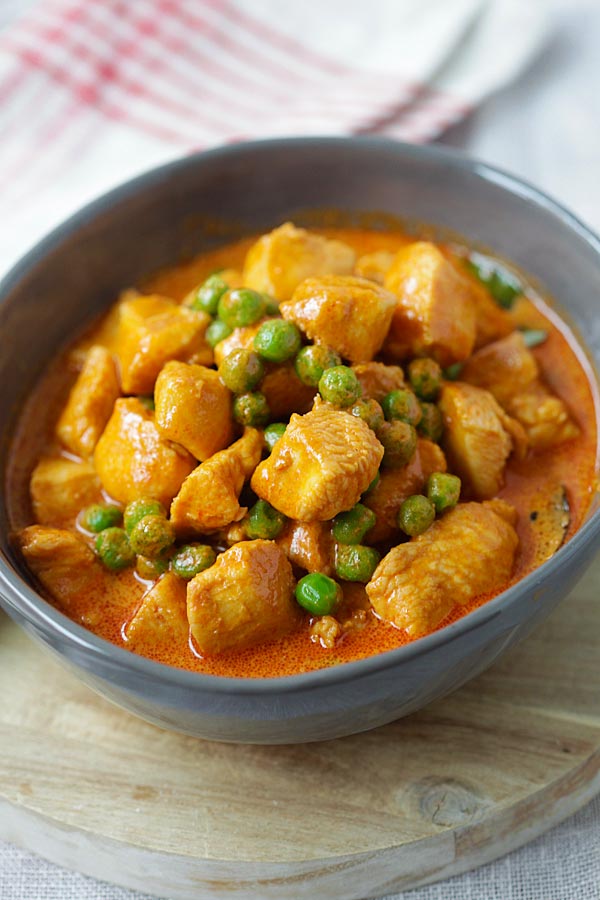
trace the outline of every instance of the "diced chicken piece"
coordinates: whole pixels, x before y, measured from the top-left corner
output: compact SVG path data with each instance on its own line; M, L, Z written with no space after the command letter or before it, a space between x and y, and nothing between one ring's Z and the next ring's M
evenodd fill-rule
M182 647L187 645L189 629L186 604L187 582L172 572L167 572L147 591L133 617L127 625L125 631L128 648L151 656L153 650L159 650L161 646Z
M225 527L241 519L248 509L239 505L239 496L245 480L253 473L261 459L263 443L262 431L252 428L246 428L242 437L227 448L216 453L201 464L186 478L171 506L171 520L180 536L208 533Z
M337 240L331 240L295 226L288 222L260 238L249 250L244 264L243 275L244 284L255 290L268 293L280 301L288 300L301 282L310 277L325 275L349 275L354 267L355 253L349 246Z
M304 384L298 377L292 362L280 365L276 365L268 370L261 383L259 390L265 395L272 417L276 419L282 418L287 419L293 413L303 414L311 409L316 393L315 389Z
M405 386L403 371L399 366L387 365L380 362L367 362L352 367L362 388L362 396L366 399L373 399L379 402L391 391Z
M579 427L573 422L565 405L561 399L550 394L541 382L538 389L515 397L510 404L511 413L524 429L531 446L535 451L541 451L573 439L580 434Z
M322 405L303 416L293 415L285 432L267 459L258 466L251 480L251 486L258 496L266 500L290 518L305 522L324 521L353 506L375 477L383 455L383 447L364 421L345 412Z
M466 384L457 382L443 386L439 402L445 425L443 446L448 458L450 469L461 477L464 483L478 499L487 499L497 494L503 483L505 464L514 448L522 456L528 441L520 425L508 416L488 391Z
M77 535L70 531L38 525L32 525L22 530L18 536L18 544L28 566L52 597L67 612L72 612L77 600L95 597L101 600L105 591L107 574L96 558L94 553Z
M78 462L60 457L42 457L32 474L30 482L30 492L34 514L37 522L43 525L70 524L84 507L101 500L101 483L93 465L88 462Z
M378 353L386 337L397 303L396 298L382 287L366 279L348 276L330 275L317 278L307 278L297 287L291 299L280 304L280 310L282 317L293 322L312 340L325 344L353 363L368 362Z
M120 364L122 389L126 393L147 394L152 393L156 379L165 363L173 359L207 365L211 365L213 361L212 349L205 340L205 333L211 318L206 313L189 309L159 295L136 296L119 304L120 316L117 343L117 352Z
M107 493L120 503L127 503L142 496L148 496L168 505L196 464L196 460L182 447L162 438L156 427L153 414L136 398L124 398L117 401L112 415L97 445L94 456L96 470Z
M396 295L397 302L384 352L392 358L402 359L422 355L432 356L444 367L468 358L473 348L476 334L476 306L471 285L433 243L415 242L399 250L385 280L385 288Z
M278 545L282 548L291 562L309 572L320 572L327 575L333 575L334 544L330 522L304 522L290 521L281 535L277 540Z
M465 365L460 376L465 381L486 389L493 395L503 408L523 426L533 450L543 450L576 437L579 433L579 428L573 421L563 401L552 394L541 378L539 368L534 355L527 347L520 332L516 331L506 338L488 345L473 355Z
M421 493L430 474L448 470L444 454L439 446L428 440L419 438L417 447L417 451L407 465L399 469L382 470L378 484L361 502L372 510L377 518L376 523L366 536L366 541L370 544L388 540L398 532L397 518L402 503L411 495Z
M341 624L335 617L327 615L316 618L310 628L310 640L314 643L319 643L324 649L333 649L337 640L343 635L343 629Z
M390 251L376 251L362 255L356 262L354 272L356 276L374 281L380 285L384 284L387 273L391 267L394 259L394 253Z
M87 353L83 367L71 391L66 405L59 419L56 429L57 436L64 446L73 453L85 459L91 457L99 438L109 419L116 401L120 395L119 381L113 355L105 347L95 345L91 347Z
M463 606L480 595L499 591L511 578L518 541L516 531L508 518L510 507L504 503L499 508L497 500L490 503L462 503L437 520L422 535L394 548L382 559L366 589L376 614L414 637L423 635L436 628L456 606Z
M164 366L157 379L154 394L156 427L163 438L180 444L200 461L204 460L228 446L233 437L232 408L232 394L223 384L217 372L203 366L171 361Z
M461 380L488 390L503 407L507 407L514 396L524 393L537 384L539 376L539 369L534 356L526 346L521 332L515 331L507 337L490 344L476 352L465 364L461 371Z
M233 648L238 649L277 639L292 630L300 621L299 611L293 597L294 581L290 564L282 550L272 541L256 540L238 543L220 555L214 565L194 577L187 587L187 612L193 638L200 652L205 655L214 655Z

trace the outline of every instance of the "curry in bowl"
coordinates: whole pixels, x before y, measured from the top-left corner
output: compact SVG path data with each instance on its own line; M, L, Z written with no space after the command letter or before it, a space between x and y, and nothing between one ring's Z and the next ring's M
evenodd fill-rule
M549 558L582 525L596 482L596 424L593 388L582 353L569 329L521 276L499 261L456 243L436 243L399 232L340 230L313 233L287 223L260 237L225 246L157 275L138 289L125 291L100 324L61 356L42 380L21 419L13 454L37 440L37 460L30 479L30 506L14 504L15 540L49 602L103 638L160 662L210 674L251 677L287 675L371 656L426 635L481 605ZM40 408L56 409L52 432L38 434Z

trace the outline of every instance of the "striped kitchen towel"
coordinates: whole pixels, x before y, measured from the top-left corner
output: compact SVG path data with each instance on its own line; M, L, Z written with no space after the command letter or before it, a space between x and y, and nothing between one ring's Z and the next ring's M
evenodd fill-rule
M0 272L48 230L88 200L129 177L179 155L231 141L272 136L375 133L413 142L429 141L463 117L488 94L516 76L542 44L549 30L546 0L251 0L2 0L0 20Z

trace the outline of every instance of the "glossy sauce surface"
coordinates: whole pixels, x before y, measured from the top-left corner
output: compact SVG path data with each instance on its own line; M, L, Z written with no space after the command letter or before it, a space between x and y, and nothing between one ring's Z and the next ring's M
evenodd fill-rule
M501 495L517 509L520 544L512 581L517 581L551 554L554 531L550 523L565 490L570 509L570 520L566 534L567 541L582 524L596 490L597 440L595 397L584 356L568 326L529 288L527 298L520 298L515 314L519 322L530 327L544 327L549 338L533 351L549 386L565 403L581 431L580 438L521 461L510 458ZM274 643L205 659L201 659L190 642L179 646L149 645L143 648L144 655L175 666L217 675L248 677L271 677L297 673L366 657L398 647L409 640L404 632L378 620L369 609L362 586L353 584L345 588L350 608L365 607L364 628L349 631L332 651L308 639L308 616L299 630ZM84 351L95 342L111 346L115 330L115 315L109 312L105 319L51 366L33 394L20 424L14 455L13 484L24 481L18 467L30 467L40 454L58 452L51 432ZM111 642L126 647L122 632L151 583L142 581L130 570L111 576L111 590L101 596L80 596L72 617ZM206 254L186 264L158 274L140 287L179 300L215 269L240 266L252 240L246 240ZM326 233L350 244L360 255L378 250L394 250L416 238L397 233L367 232L337 229ZM15 528L32 522L24 496L13 491L11 503ZM484 596L453 612L440 627L476 608L490 598ZM60 527L74 527L73 521L56 522Z

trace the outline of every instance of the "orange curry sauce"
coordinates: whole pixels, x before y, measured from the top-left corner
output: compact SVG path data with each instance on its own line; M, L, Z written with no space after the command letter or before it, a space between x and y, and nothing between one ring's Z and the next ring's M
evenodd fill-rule
M582 433L579 438L520 462L511 457L507 465L505 485L499 496L513 504L519 516L517 529L520 541L512 582L517 581L548 556L544 546L555 536L544 529L544 518L535 514L563 486L571 509L566 541L575 533L584 520L597 486L597 444L596 397L588 364L571 330L529 287L528 298L519 299L515 315L519 324L546 329L549 338L533 351L548 385L564 401ZM189 643L181 646L144 646L144 655L171 665L200 672L226 676L269 677L293 674L366 657L401 646L410 640L404 632L369 615L365 628L348 632L332 651L309 640L309 617L299 630L273 643L202 659ZM60 453L53 436L55 422L76 376L83 352L94 343L111 344L117 320L110 311L104 320L54 363L36 388L22 416L13 451L13 471L9 475L13 527L20 528L33 521L25 486L32 468L42 453ZM122 633L149 587L130 569L113 576L111 592L101 596L81 595L71 617L100 636L120 646L128 647ZM179 300L217 268L240 267L253 238L206 253L187 263L156 274L142 288ZM397 232L378 232L328 228L321 232L344 241L361 254L379 250L394 250L417 238ZM484 603L489 597L483 595L464 607L458 607L441 623L440 628ZM56 522L57 527L77 527L73 521ZM364 591L361 585L350 585L349 592Z

